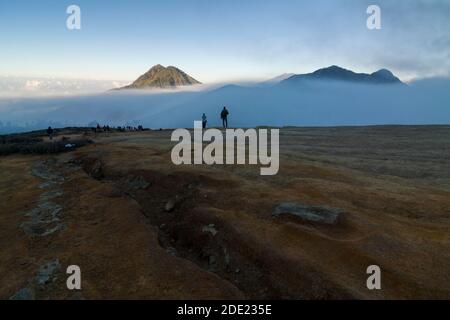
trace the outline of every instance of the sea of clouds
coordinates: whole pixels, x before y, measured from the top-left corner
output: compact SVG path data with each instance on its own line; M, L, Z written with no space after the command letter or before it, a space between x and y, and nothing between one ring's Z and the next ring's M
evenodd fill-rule
M450 78L431 78L413 82L407 85L367 85L338 82L307 82L293 86L279 84L269 85L230 85L219 87L198 87L193 90L184 91L176 90L152 91L106 91L102 87L98 94L86 94L63 96L0 97L0 129L2 133L26 131L40 129L48 127L86 126L98 123L113 126L136 125L140 124L153 129L192 127L194 120L200 120L203 113L207 114L209 126L221 126L220 113L223 106L227 106L230 112L229 122L232 127L277 126L322 126L407 124L450 124ZM28 83L31 87L37 83Z

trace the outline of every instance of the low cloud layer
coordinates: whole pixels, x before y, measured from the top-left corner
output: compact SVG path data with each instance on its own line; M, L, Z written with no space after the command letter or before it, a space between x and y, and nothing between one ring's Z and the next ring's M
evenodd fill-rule
M292 87L279 86L263 87L246 87L230 85L217 89L209 89L204 91L161 93L110 92L99 95L51 98L0 99L0 131L24 131L44 128L49 125L56 127L71 126L87 126L95 121L113 126L134 125L140 124L154 129L169 128L192 127L193 121L201 119L202 112L207 114L210 126L221 126L219 112L224 105L230 109L230 125L234 127L252 127L261 125L284 126L326 126L349 125L416 124L450 124L450 80L446 78L435 78L413 82L408 85L379 85L372 86L359 84L319 82L306 83Z
M128 83L123 81L93 80L60 79L54 78L35 78L13 77L0 77L0 97L7 98L33 97L46 96L69 96L85 94L99 93L104 92L113 88L117 88L125 85Z

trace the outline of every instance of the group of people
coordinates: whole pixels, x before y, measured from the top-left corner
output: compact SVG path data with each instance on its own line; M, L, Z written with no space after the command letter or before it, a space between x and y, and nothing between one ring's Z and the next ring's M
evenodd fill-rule
M223 107L222 111L221 111L220 115L222 122L223 128L228 128L228 120L229 112L226 107ZM108 124L102 127L98 123L97 126L91 129L96 133L99 132L110 132L111 130L110 126ZM136 128L137 127L126 126L116 128L120 131L142 131L144 130L142 126L141 125ZM54 134L54 130L52 127L48 127L47 132L50 141L51 139L52 141ZM205 113L203 113L202 119L202 123L203 129L205 129L207 125L207 117Z
M110 132L111 130L110 126L108 125L104 125L102 128L99 123L98 125L97 123L96 129L95 127L95 132L102 132L100 131L106 132Z
M102 128L98 123L97 126L91 129L96 133L101 132L111 132L113 129L121 132L134 131L144 131L144 129L142 125L137 126L139 127L129 126L122 126L124 127L119 126L115 128L112 128L108 125L104 125Z
M223 111L222 109L220 116L222 121L223 128L228 128L228 118L229 112L226 107L223 107ZM207 125L207 117L205 113L203 113L202 118L202 125L203 129L205 129Z

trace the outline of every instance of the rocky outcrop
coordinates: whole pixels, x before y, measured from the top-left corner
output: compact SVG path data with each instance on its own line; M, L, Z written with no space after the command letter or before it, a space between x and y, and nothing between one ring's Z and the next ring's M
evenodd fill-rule
M312 206L289 202L283 202L277 206L272 214L275 217L287 216L291 216L299 218L302 220L315 223L319 223L323 224L332 225L337 223L342 213L343 212L339 209L330 208L325 206Z

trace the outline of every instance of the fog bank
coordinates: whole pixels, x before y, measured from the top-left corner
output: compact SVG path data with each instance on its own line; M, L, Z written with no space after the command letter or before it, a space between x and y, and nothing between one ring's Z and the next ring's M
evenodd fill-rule
M72 126L87 126L95 121L112 126L135 125L140 124L154 129L167 128L192 127L194 120L200 120L203 112L207 115L210 126L220 126L220 112L223 106L227 106L230 112L229 122L232 127L252 127L260 125L281 126L318 126L408 124L450 124L450 79L436 78L413 82L408 85L366 85L338 82L307 82L293 86L276 85L247 87L232 85L201 91L147 93L125 92L109 92L96 95L53 98L0 99L0 132L25 131L44 128L50 125L55 127Z

